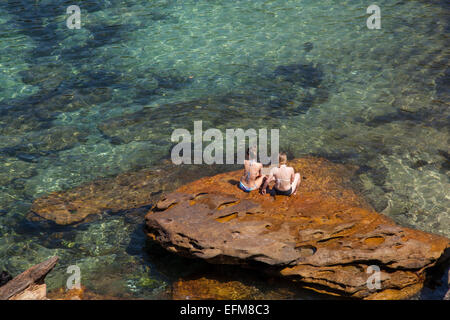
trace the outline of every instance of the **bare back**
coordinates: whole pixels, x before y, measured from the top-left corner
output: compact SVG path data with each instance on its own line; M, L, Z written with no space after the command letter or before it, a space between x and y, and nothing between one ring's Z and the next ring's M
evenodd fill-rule
M240 180L243 183L248 186L252 186L255 185L256 180L260 175L261 177L261 170L263 166L262 164L255 161L245 160L244 163L244 172Z
M294 180L295 174L294 168L283 165L279 167L277 167L272 169L272 173L275 180L276 181L275 188L281 191L286 191L290 189Z

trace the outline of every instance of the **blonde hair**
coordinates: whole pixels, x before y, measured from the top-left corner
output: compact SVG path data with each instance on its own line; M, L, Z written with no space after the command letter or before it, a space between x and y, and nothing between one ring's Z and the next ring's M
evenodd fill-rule
M279 155L279 164L286 164L287 162L287 157L286 153L282 152Z

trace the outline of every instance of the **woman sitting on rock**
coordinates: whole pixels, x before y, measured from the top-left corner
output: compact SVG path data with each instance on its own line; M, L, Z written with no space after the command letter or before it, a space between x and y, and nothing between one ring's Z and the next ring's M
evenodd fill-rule
M266 194L266 190L268 185L271 181L275 180L275 185L273 189L275 194L288 196L295 195L299 186L301 181L301 177L299 173L295 173L293 167L286 167L287 157L286 153L279 153L279 166L272 168L269 176L266 180L262 188L261 192L263 195Z
M263 166L262 164L256 161L257 157L257 151L256 147L252 147L247 149L246 155L246 159L244 162L244 172L240 179L239 188L246 192L250 192L254 190L259 189L262 184L264 179L266 176L261 173Z

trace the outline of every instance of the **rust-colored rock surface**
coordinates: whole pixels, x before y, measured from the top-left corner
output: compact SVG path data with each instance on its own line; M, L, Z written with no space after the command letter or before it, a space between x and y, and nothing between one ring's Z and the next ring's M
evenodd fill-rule
M120 174L114 177L99 179L68 190L51 193L35 200L32 205L30 214L28 216L30 220L48 219L60 225L67 225L87 221L104 212L109 212L113 213L121 211L150 205L160 198L162 192L172 191L177 187L188 181L192 181L199 177L214 173L214 169L209 166L185 166L165 165L153 170L145 169Z
M212 263L247 265L297 281L304 287L324 293L367 299L402 299L412 296L420 290L426 277L425 270L449 258L450 240L440 236L399 226L383 215L377 213L360 197L351 188L352 171L343 166L319 158L304 158L289 162L301 174L303 179L299 192L294 197L262 195L257 192L245 193L236 187L242 171L221 174L205 178L183 186L163 198L146 216L146 230L148 235L168 250L184 256L200 258ZM369 277L368 266L377 265L381 271L381 287L370 289L367 283Z

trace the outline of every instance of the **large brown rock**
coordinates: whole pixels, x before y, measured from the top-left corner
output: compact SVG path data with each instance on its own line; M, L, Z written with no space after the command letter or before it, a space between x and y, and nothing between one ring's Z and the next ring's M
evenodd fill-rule
M323 159L305 158L292 161L291 165L302 174L303 180L299 192L294 197L263 195L254 192L247 194L236 188L241 171L221 174L205 178L183 186L163 198L146 216L146 229L149 236L170 251L189 257L200 258L212 263L235 264L258 268L268 272L300 282L303 287L326 293L368 299L398 299L410 297L419 291L423 285L427 269L448 258L450 242L447 238L399 226L383 215L377 213L360 197L351 188L352 171L341 165L334 164ZM367 272L370 265L377 265L381 271L381 289L369 289L367 282L371 274Z

